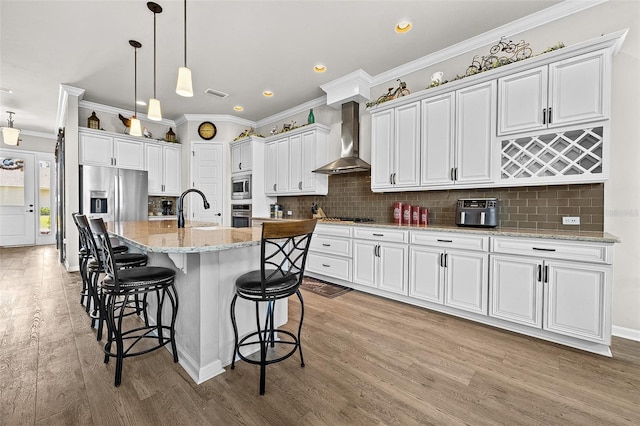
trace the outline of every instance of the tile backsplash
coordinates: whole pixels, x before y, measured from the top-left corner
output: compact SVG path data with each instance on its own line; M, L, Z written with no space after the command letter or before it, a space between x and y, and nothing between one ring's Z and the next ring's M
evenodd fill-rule
M458 198L478 198L495 197L499 199L499 226L535 229L561 229L587 231L602 231L604 215L604 184L559 185L520 187L406 192L384 193L373 193L370 188L370 174L366 172L329 176L329 190L327 196L278 197L278 203L283 205L285 211L291 210L296 218L311 217L311 206L315 201L329 217L356 217L371 218L378 222L393 222L392 208L395 201L426 207L429 211L429 224L455 225L455 206ZM580 225L562 225L562 216L580 216Z

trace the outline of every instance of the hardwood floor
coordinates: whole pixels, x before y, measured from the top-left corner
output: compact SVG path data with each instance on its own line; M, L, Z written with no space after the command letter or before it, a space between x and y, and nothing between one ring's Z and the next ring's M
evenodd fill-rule
M0 249L0 424L93 425L133 424L138 425L256 425L448 424L640 425L640 343L614 337L612 359L587 353L353 291L331 300L305 291L305 311L303 345L306 367L301 369L298 356L268 367L266 396L258 396L258 367L239 362L236 368L197 386L165 350L125 360L122 386L113 387L114 363L104 364L101 346L79 301L79 273L67 273L57 262L57 252L53 246ZM296 319L300 308L294 297L290 302L291 315Z

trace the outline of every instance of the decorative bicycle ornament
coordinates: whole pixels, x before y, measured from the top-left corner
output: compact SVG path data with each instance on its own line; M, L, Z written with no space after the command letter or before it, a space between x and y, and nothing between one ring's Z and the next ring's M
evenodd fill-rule
M393 87L389 88L387 93L381 96L374 101L368 102L366 103L366 107L369 108L380 104L387 101L401 97L407 95L411 93L407 87L406 82L404 82L399 79L396 79L399 83L398 87L394 89Z

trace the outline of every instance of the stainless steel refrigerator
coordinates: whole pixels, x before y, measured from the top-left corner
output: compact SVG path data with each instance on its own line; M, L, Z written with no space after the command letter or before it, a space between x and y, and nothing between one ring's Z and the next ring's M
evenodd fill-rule
M80 165L80 199L81 213L91 217L101 217L108 222L115 222L148 220L148 175L147 171Z

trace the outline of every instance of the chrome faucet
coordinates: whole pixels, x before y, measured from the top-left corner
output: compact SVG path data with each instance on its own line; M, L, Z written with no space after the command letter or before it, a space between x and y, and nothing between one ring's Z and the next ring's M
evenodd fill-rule
M184 228L185 222L183 211L183 202L184 198L187 194L191 192L195 192L199 194L203 199L205 209L209 209L210 206L204 194L200 190L193 188L184 191L180 196L177 203L178 217L178 228Z

